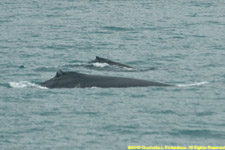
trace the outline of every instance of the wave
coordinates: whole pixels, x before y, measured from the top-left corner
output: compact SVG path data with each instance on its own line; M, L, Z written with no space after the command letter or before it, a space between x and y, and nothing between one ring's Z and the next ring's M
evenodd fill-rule
M85 63L77 62L75 63L65 64L57 66L58 67L85 67L89 64Z
M40 85L33 83L32 83L28 81L21 81L19 82L9 82L9 86L13 88L37 88L44 89L48 89L48 88L40 86Z
M205 81L203 82L198 82L190 84L176 84L176 86L180 87L184 87L197 86L201 86L209 83Z
M135 29L124 27L110 26L106 26L102 27L102 29L110 31L132 31Z

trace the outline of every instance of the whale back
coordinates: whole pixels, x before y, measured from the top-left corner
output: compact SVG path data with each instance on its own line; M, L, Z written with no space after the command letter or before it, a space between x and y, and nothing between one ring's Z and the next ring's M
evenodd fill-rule
M46 81L41 83L41 87L42 86L50 88L73 88L78 87L82 88L89 87L99 87L104 88L115 87L119 88L130 87L137 87L156 86L172 86L172 85L161 83L145 80L137 79L122 77L107 76L95 75L91 75L83 74L75 72L64 72L60 70L59 69L56 73L55 77L52 78Z
M110 65L113 65L123 67L135 69L136 68L127 65L116 62L109 59L103 58L96 56L96 59L93 61L92 62L106 63Z
M79 86L80 82L82 78L83 74L75 72L63 72L62 70L58 70L56 73L56 75L52 78L46 81L41 83L41 87L42 86L50 88L73 88Z

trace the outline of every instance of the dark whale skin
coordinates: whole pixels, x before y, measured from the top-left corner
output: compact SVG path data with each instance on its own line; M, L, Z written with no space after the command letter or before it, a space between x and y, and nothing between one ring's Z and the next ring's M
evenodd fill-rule
M58 72L57 70L56 76L46 81L41 83L40 85L44 87L51 88L77 88L75 87L82 88L98 87L103 88L119 88L134 87L138 87L157 86L172 86L172 85L156 82L145 80L137 79L122 77L105 76L97 75L91 75L83 74L75 72L64 72L60 70Z
M92 61L88 62L91 63L97 63L95 62L100 63L107 63L107 64L116 66L128 68L132 69L136 69L135 68L127 65L116 62L109 59L103 58L96 56L96 59Z

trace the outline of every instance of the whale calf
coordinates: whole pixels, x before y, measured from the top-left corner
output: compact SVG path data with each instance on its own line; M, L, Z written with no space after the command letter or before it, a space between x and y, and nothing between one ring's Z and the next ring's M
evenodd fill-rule
M110 65L115 65L116 66L123 67L131 69L135 69L136 68L127 65L116 62L109 59L103 58L96 56L96 59L92 61L88 62L91 63L106 63Z
M64 72L61 70L59 70L54 77L46 81L41 83L40 85L44 87L51 88L88 88L92 87L109 88L119 88L134 87L138 87L157 86L173 86L173 85L161 83L145 80L137 79L122 77L105 76L97 75L89 75L76 72Z

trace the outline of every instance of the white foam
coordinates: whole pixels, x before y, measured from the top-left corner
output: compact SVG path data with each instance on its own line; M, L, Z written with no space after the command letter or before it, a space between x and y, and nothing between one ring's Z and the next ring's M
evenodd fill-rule
M102 63L94 62L96 63L91 63L96 67L102 67L102 68L110 65L107 63Z
M64 64L57 66L56 65L56 69L58 67L69 67L82 66L87 64L85 63L78 62L76 63Z
M130 71L137 70L134 68L122 67L126 70Z
M203 82L198 82L191 84L177 84L176 86L180 87L184 87L195 86L200 86L206 84L207 84L209 83L205 81Z
M33 83L32 83L28 81L22 81L18 82L9 82L10 87L15 88L27 88L31 87L43 89L48 89L48 88L40 86L40 85Z

